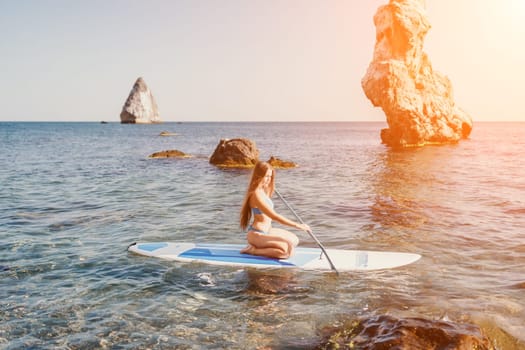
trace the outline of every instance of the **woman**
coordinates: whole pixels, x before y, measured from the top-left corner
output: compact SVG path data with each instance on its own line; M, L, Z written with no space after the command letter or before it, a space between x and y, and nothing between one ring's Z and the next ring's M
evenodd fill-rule
M293 254L294 247L298 245L299 240L296 235L284 229L272 228L272 219L282 224L306 231L310 230L310 226L292 221L280 215L274 211L274 207L271 197L273 194L275 186L275 172L272 166L266 162L258 162L254 168L249 186L242 206L240 218L240 225L243 230L248 230L247 235L248 246L241 250L241 253L264 256L281 259L285 259L289 257ZM249 224L253 215L253 221L251 225Z

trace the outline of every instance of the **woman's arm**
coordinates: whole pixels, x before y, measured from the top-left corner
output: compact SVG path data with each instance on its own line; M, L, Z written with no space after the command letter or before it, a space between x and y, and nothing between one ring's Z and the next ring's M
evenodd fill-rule
M280 223L297 229L306 231L310 229L307 225L298 223L294 221L290 220L283 216L277 213L272 207L268 205L264 197L265 195L259 191L255 191L253 200L254 200L256 207L260 209L263 213L271 219Z

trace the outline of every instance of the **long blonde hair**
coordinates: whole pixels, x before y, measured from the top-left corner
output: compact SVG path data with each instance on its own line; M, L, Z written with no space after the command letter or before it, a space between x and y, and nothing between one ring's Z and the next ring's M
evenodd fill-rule
M272 177L267 189L266 194L270 197L273 195L275 187L275 170L268 162L258 161L253 170L250 182L243 202L240 214L240 226L244 231L248 227L252 214L251 208L249 204L250 197L258 187L264 178L268 170L272 170Z

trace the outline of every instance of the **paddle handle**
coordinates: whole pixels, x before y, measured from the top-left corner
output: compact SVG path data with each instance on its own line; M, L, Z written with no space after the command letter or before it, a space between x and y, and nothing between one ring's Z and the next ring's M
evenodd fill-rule
M309 231L306 231L313 239L320 248L326 257L330 265L331 269L335 271L337 275L339 273L338 272L335 266L326 251L324 247L311 230L307 230ZM301 224L305 224L304 222L295 211L288 203L280 193L275 189L274 190L274 191L283 202L294 215Z

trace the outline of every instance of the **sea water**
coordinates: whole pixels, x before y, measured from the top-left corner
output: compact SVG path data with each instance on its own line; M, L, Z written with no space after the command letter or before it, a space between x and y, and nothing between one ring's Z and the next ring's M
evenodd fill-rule
M525 317L525 123L475 123L470 138L456 144L394 151L381 144L379 134L384 123L168 123L156 125L123 125L116 123L4 123L0 123L0 349L176 348L185 349L218 348L243 349L315 343L321 328L356 318L387 315L476 324L502 349L525 349ZM418 262L401 268L377 272L333 274L301 271L270 271L170 262L129 254L126 247L134 241L170 241L244 243L245 235L239 228L239 212L249 179L250 170L220 170L207 162L221 138L239 137L255 140L262 160L274 156L300 164L294 169L277 171L277 188L327 248L414 252L424 256ZM148 154L173 148L194 156L186 159L148 159ZM294 219L288 209L274 197L277 212ZM304 246L316 246L308 235L297 232ZM160 137L162 131L173 132L176 136Z

